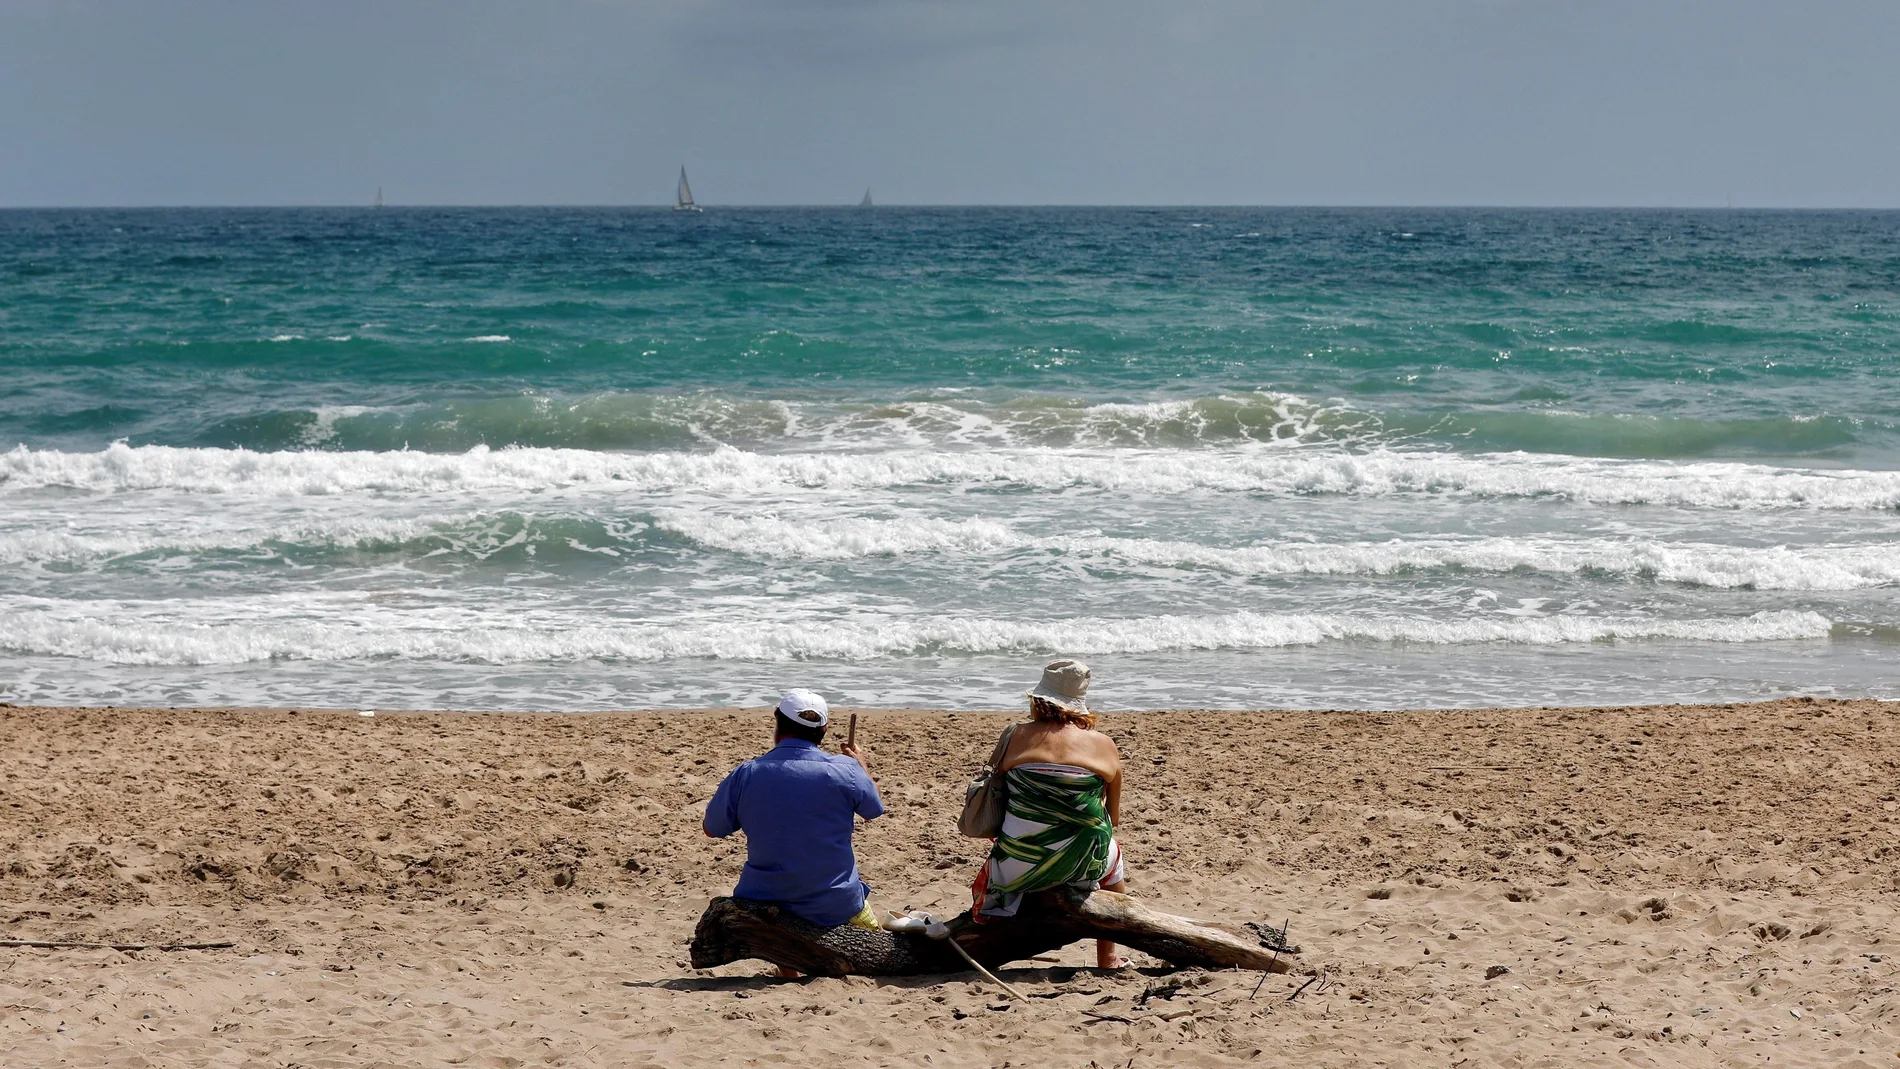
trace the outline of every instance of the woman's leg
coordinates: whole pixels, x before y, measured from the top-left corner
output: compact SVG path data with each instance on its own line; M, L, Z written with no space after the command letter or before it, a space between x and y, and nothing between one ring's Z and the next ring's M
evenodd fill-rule
M1097 940L1098 967L1108 969L1123 967L1129 964L1128 960L1119 956L1117 945L1110 940ZM1115 883L1102 885L1103 890L1126 894L1126 878Z

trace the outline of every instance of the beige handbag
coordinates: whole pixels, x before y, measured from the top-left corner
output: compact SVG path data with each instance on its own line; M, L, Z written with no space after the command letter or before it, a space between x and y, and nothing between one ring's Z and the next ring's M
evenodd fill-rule
M995 838L1000 835L1006 807L1006 779L998 768L1004 759L1016 724L1003 731L990 758L967 788L964 806L958 822L958 831L965 836L977 838Z

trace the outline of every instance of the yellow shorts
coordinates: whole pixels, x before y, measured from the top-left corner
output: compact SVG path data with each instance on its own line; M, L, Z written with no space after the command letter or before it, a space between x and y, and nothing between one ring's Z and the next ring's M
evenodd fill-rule
M881 926L867 897L862 909L845 924L875 931L880 930Z

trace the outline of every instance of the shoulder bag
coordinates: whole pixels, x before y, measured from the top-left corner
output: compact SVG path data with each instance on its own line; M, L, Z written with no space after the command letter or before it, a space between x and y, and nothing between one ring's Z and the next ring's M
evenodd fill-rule
M999 767L1004 760L1016 724L1003 731L990 758L966 789L965 803L958 822L958 831L965 836L977 838L995 838L1000 835L1006 804L1006 780Z

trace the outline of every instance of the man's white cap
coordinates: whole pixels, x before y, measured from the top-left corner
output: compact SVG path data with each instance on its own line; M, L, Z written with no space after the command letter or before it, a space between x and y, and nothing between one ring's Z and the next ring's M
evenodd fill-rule
M779 713L794 721L809 727L824 727L828 725L829 715L827 703L816 693L801 689L794 689L785 692L777 707Z

